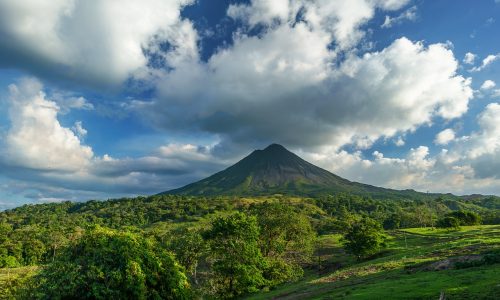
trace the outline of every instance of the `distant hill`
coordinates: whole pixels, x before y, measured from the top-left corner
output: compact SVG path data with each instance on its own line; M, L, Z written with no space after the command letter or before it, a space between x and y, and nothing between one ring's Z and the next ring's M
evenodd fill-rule
M256 150L232 166L209 177L177 189L167 191L160 194L197 195L213 196L218 195L253 196L279 194L302 196L314 196L339 193L348 193L371 197L375 199L427 199L442 196L453 198L457 196L449 195L420 193L413 190L393 190L350 181L312 164L304 160L281 145L273 144L262 150Z

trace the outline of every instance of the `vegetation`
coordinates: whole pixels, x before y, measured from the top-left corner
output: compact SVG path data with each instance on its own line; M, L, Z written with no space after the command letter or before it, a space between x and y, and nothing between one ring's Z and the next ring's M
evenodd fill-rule
M25 296L32 299L120 299L128 298L139 299L186 299L190 298L189 284L185 275L175 261L173 256L164 250L158 248L154 240L143 238L136 234L107 229L98 226L87 231L76 242L65 249L56 259L39 273L33 277Z
M419 264L468 253L464 249L482 240L472 252L481 257L469 267L467 258L461 268L453 268L444 271L460 278L463 267L479 278L481 270L489 274L491 266L497 263L492 248L498 247L498 242L487 227L466 227L481 220L486 224L499 223L499 201L494 197L466 199L440 198L429 200L376 200L366 197L341 193L313 198L306 198L277 195L262 197L237 197L227 196L201 197L166 195L77 203L67 202L24 206L0 213L0 298L40 299L55 298L120 298L123 292L135 299L172 298L238 298L255 293L265 298L290 289L299 294L305 289L320 287L338 296L332 289L347 292L342 296L351 297L354 293L338 287L342 283L358 285L367 278L369 285L375 285L377 275L409 279L432 277L429 273L413 272L410 277L402 275L409 270L420 270ZM432 228L447 218L455 218L460 225L456 231ZM432 287L433 298L438 287ZM342 236L348 251L344 251ZM472 277L470 286L477 283Z
M385 242L386 238L383 232L381 225L372 219L364 217L347 228L346 232L343 238L345 248L348 252L354 254L359 259L375 254L382 248L386 246Z

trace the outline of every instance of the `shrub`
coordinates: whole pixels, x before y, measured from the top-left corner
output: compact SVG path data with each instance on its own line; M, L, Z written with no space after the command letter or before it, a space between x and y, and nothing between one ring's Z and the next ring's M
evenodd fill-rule
M459 220L454 217L447 216L442 219L438 220L436 226L440 228L444 228L457 230L460 228L460 224Z
M182 299L188 299L191 295L186 277L172 255L158 247L153 241L128 232L120 232L99 227L95 228L85 233L80 240L66 249L57 257L55 262L49 265L34 277L31 298L40 299Z
M355 255L359 259L375 254L382 248L386 246L385 241L386 237L380 223L370 218L365 217L360 220L352 224L347 230L343 237L344 245L346 251Z

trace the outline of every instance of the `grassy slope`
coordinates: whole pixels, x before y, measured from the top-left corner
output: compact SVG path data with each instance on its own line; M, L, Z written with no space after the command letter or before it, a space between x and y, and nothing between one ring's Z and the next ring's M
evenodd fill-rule
M301 281L281 286L275 290L252 295L249 299L396 299L438 299L441 291L445 292L448 299L495 299L500 293L500 264L460 269L452 269L453 263L449 264L449 259L455 259L466 256L470 259L482 253L500 249L500 226L484 226L464 227L461 231L455 232L427 229L411 229L389 233L391 237L388 249L377 258L357 263L344 253L340 247L339 236L322 236L322 252L319 253L325 270L309 270L308 275ZM445 270L437 270L439 265L444 266Z

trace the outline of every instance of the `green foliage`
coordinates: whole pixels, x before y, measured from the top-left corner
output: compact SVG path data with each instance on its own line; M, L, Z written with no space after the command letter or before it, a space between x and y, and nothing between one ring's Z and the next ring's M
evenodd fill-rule
M258 246L259 234L259 229L256 218L252 216L248 216L242 213L236 213L225 217L219 217L212 222L212 228L205 233L205 238L208 240L210 249L210 258L213 265L212 269L213 275L210 283L216 296L222 298L234 298L247 293L254 292L265 285L265 280L263 276L263 271L265 268L265 261Z
M1 255L0 258L0 268L12 268L19 267L20 265L20 264L14 256L6 255Z
M451 212L446 215L448 217L452 217L458 220L460 226L470 226L477 225L481 224L481 220L480 216L476 213L467 211L463 211L462 210L458 211L455 211Z
M446 228L454 230L459 230L460 228L460 223L458 219L454 217L448 216L441 219L439 220L436 225L440 228Z
M386 237L380 224L375 220L368 218L363 218L355 223L347 229L343 237L344 241L344 246L347 252L354 254L358 259L372 255L378 252L381 248L385 247L385 243Z
M280 203L270 203L266 202L255 206L251 210L257 218L258 224L261 229L259 239L259 245L262 253L268 263L264 273L265 278L268 280L270 285L275 285L287 281L295 280L299 278L304 274L301 265L309 261L313 252L313 248L316 235L308 219L305 215L295 212L291 206Z
M42 269L40 273L33 278L31 298L50 299L155 299L188 299L190 294L187 280L181 269L170 254L158 248L153 241L132 233L116 231L100 227L96 227L84 234L77 242L66 249L53 263Z
M172 233L171 238L168 244L168 249L175 253L175 255L178 261L186 270L188 274L192 276L193 280L197 283L197 270L200 259L206 254L207 246L201 235L199 230L195 228L182 228Z
M153 238L157 240L151 252L161 258L165 250L171 251L185 269L191 283L201 297L216 295L222 285L216 282L214 267L222 252L214 252L211 239L203 240L204 233L217 218L225 218L236 212L255 216L258 234L255 238L258 250L258 262L242 261L243 266L255 265L259 279L248 285L245 293L259 289L274 289L278 284L310 276L311 268L306 268L317 262L310 259L315 233L324 234L339 233L368 217L384 225L385 229L398 229L433 225L437 216L440 221L447 216L465 220L464 224L476 223L474 214L479 215L483 222L489 224L500 222L499 197L459 197L443 195L435 200L431 194L428 199L377 199L344 193L309 198L292 197L281 195L243 198L228 196L201 197L165 195L76 203L67 202L36 205L27 205L11 210L0 212L0 268L24 266L47 266L48 270L54 261L54 268L68 252L67 248L73 248L82 238L84 232L96 225L112 228L136 236ZM330 256L354 260L343 252L334 254L325 250L321 254L317 253L319 262ZM453 234L449 230L432 229L443 234ZM321 264L321 272L333 266ZM238 234L232 234L227 240L235 239L239 239ZM218 274L222 276L223 270L219 269ZM131 269L138 269L131 265Z

